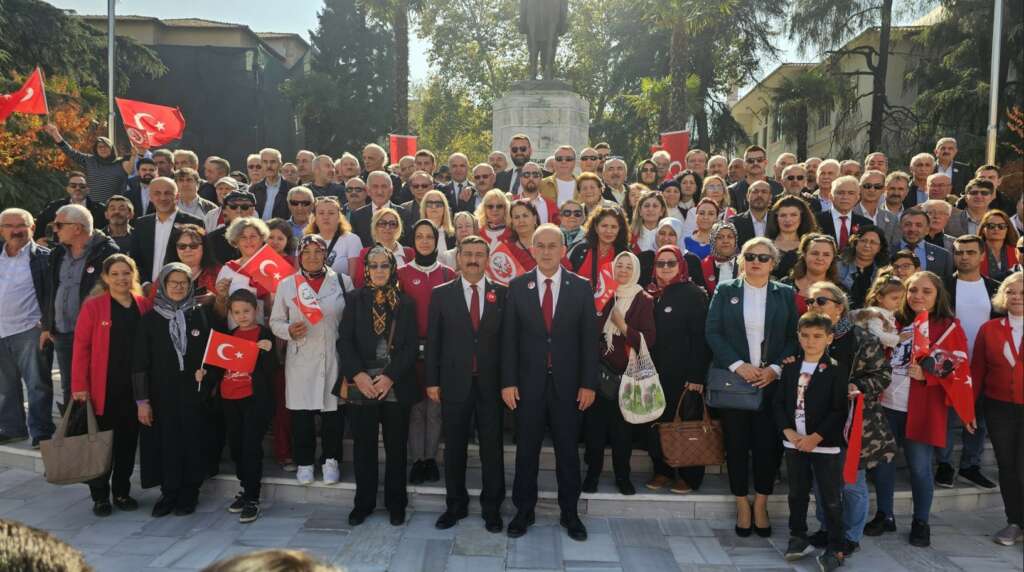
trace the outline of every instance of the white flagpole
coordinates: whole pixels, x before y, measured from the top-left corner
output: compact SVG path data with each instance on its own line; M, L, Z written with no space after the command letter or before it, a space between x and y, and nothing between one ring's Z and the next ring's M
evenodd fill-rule
M114 111L115 83L115 41L116 37L115 32L115 6L116 0L108 0L108 136L111 141L112 145L116 144L115 127L116 120Z
M998 125L999 79L1002 23L1003 17L1003 0L994 0L994 8L990 78L989 119L987 130L986 153L986 163L995 165Z

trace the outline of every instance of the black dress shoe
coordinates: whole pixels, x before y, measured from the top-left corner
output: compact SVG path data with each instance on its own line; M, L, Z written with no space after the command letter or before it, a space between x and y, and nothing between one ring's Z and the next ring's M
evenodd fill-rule
M500 533L503 529L503 523L500 514L500 513L494 512L490 513L486 513L482 516L485 523L485 528L488 532L495 533Z
M930 525L920 520L914 519L912 522L911 531L909 537L909 542L912 546L919 547L926 547L930 546Z
M735 532L737 536L743 538L750 537L753 531L753 526L749 527L743 528L737 525L735 527Z
M422 484L424 481L424 461L415 461L410 469L409 478L409 484L416 485Z
M758 536L763 538L767 538L771 537L772 533L772 526L770 525L764 528L759 527L755 524L753 524L753 530ZM753 522L757 523L756 522L756 518L752 518ZM766 517L768 517L767 512L766 513ZM770 523L770 517L769 520Z
M423 462L423 478L424 482L439 482L441 477L436 459L429 459Z
M533 511L527 512L518 512L511 522L509 524L507 528L507 536L511 538L519 538L526 534L528 527L535 523L535 515Z
M174 516L186 516L194 513L196 509L197 505L196 503L186 503L175 507Z
M161 496L157 501L153 507L151 515L156 518L167 516L173 512L176 504L176 499L163 496Z
M896 532L897 528L893 517L887 517L883 512L876 512L875 516L871 521L867 523L864 529L864 535L874 537L879 536L887 532Z
M109 517L112 513L112 508L111 504L109 500L101 500L95 501L92 510L93 514L98 517Z
M622 495L627 496L636 495L636 490L634 486L629 479L617 479L616 484L619 491Z
M588 536L586 528L578 516L563 516L560 519L560 523L562 527L566 528L569 537L576 541L586 541Z
M400 526L404 524L406 519L406 513L405 509L396 509L390 511L390 524L393 526Z
M441 515L440 515L435 524L435 528L442 530L445 530L451 528L457 524L459 520L464 519L468 514L467 509L455 510L449 508Z
M348 517L348 521L349 525L354 526L360 526L373 511L366 511L358 509L353 509L350 513Z
M585 493L596 493L597 491L599 480L600 475L598 474L588 473L582 482L581 491Z
M133 511L138 509L138 502L130 496L118 497L113 497L113 504L118 510L125 511Z

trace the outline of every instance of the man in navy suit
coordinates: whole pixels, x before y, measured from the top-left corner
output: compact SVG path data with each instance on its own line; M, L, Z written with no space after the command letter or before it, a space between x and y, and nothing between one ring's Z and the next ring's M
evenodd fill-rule
M509 285L503 320L502 397L506 405L516 413L518 434L513 500L518 512L507 528L508 536L514 538L524 535L535 520L539 459L545 427L549 427L555 451L561 524L573 540L584 541L588 534L577 513L581 485L578 449L579 424L582 413L593 403L598 382L598 329L592 289L588 281L562 268L560 264L566 251L561 231L554 224L542 224L533 234L530 249L538 267L512 280Z
M944 280L953 274L954 268L952 256L948 250L930 243L924 239L928 231L930 223L930 217L925 211L918 207L913 207L902 212L900 218L901 240L891 245L891 255L902 249L908 249L917 256L921 264L921 270L927 270L936 274Z
M149 194L149 185L158 175L157 165L152 158L143 157L138 160L137 167L137 174L127 180L127 189L124 195L132 202L135 219L155 212L155 208L150 201Z
M832 196L833 204L831 210L820 212L816 215L817 221L822 233L832 236L841 250L845 247L851 237L862 226L873 224L872 220L853 212L860 199L860 184L858 178L851 176L843 176L834 180L832 184Z

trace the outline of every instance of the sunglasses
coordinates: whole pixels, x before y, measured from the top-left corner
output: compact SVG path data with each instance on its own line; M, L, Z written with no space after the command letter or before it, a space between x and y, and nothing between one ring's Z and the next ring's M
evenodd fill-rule
M643 173L655 173L657 172L656 168L648 167L644 167L646 168L641 168L640 172Z
M881 190L885 188L885 183L871 184L865 183L861 185L861 189L870 189Z
M981 195L984 196L990 196L992 193L992 191L986 190L979 190L975 189L967 192L968 195L973 196Z
M600 156L594 155L584 155L579 158L583 161L595 161L600 160Z
M290 200L289 203L291 206L298 207L300 206L304 207L308 207L312 205L312 201Z
M69 183L68 182L67 187L71 189L87 189L88 185L84 183Z
M817 305L816 306L823 307L827 302L831 302L838 305L839 303L837 300L822 296L816 297L810 297L804 299L805 303L808 307Z
M245 210L254 209L254 205L250 203L231 203L224 206L229 210Z
M584 213L582 209L565 209L560 212L562 217L582 217Z
M678 262L675 260L669 260L665 261L656 261L655 266L658 268L674 268L678 266Z
M525 146L511 146L509 150L513 153L524 153L529 151L529 147Z
M399 224L398 221L392 220L379 220L376 224L376 228L397 228Z
M391 268L390 263L371 263L366 266L369 270L390 270Z
M805 176L803 175L790 175L785 178L789 181L801 181L805 180Z
M192 242L188 243L178 243L175 245L177 250L197 250L202 247L202 244L198 242Z
M491 176L487 174L482 174L484 175L474 175L474 177L473 177L475 181L481 181L486 180Z
M365 192L365 188L361 187L346 187L346 192L347 194L359 192Z
M247 169L250 170L260 169L262 165L258 164L249 164L251 165L247 165Z
M1008 227L1008 225L1004 223L985 223L985 228L989 230L1006 230Z
M425 184L410 184L410 188L416 190L429 189L433 187L433 185L429 183Z
M746 253L743 258L748 262L754 262L755 260L762 263L767 263L773 260L773 256L770 254L764 254Z
M557 162L573 162L575 161L575 157L569 156L557 156L553 158Z
M530 171L532 172L525 172L521 173L521 177L526 178L538 178L538 179L542 177L542 173L538 172Z
M435 208L442 208L446 205L443 201L437 200L430 200L424 202L424 207Z

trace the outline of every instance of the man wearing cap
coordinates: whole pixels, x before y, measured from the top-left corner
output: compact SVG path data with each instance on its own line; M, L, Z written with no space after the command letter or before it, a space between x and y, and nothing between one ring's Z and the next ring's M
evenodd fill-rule
M225 196L223 203L224 224L207 234L207 240L217 264L222 265L231 260L237 259L241 256L239 251L229 243L226 237L227 228L234 219L241 217L252 217L256 216L255 208L257 203L254 195L246 190L233 190ZM221 179L217 184L218 188L225 179Z

